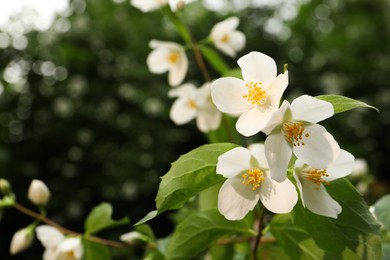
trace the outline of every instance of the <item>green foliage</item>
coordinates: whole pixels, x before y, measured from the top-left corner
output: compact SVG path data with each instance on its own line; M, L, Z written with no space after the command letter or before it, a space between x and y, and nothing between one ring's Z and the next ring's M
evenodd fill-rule
M377 110L378 112L380 111L376 108L365 103L361 101L355 100L344 96L334 95L319 95L321 96L316 96L316 98L329 102L333 105L335 114L347 111L352 109L359 108L371 108Z
M387 231L390 231L390 195L386 195L379 199L374 205L374 212L379 222L381 222L383 224Z
M224 75L229 71L229 67L228 66L222 57L213 49L206 46L201 46L201 48L200 49L203 55L208 62L220 75Z
M329 193L335 200L339 202L342 207L342 213L335 219L324 217L313 213L303 208L301 204L296 205L294 209L294 223L300 228L306 231L313 239L320 248L328 252L340 253L345 251L348 248L361 258L366 259L379 259L382 254L381 248L379 226L377 222L369 211L368 207L364 200L351 184L345 179L340 179L333 182L327 186Z
M209 210L201 211L194 213L177 226L169 242L167 250L167 259L190 259L209 247L212 243L223 236L232 235L254 235L250 228L249 224L244 221L228 221L219 213L217 209L211 209Z
M101 203L101 204L95 207L90 213L87 218L85 222L85 232L87 235L96 233L104 229L111 228L122 225L128 224L131 221L126 217L119 220L112 220L111 216L113 211L112 206L108 203Z
M89 240L84 240L82 241L83 245L83 249L84 251L82 259L85 260L111 260L112 258L109 250L106 246L88 241Z
M217 144L210 144L199 147L182 156L172 164L171 169L162 177L156 200L157 211L150 212L146 217L137 223L137 225L145 222L155 217L156 215L168 210L180 208L189 199L199 192L208 188L224 180L222 176L216 173L217 158L225 152L237 146L230 143L219 143Z

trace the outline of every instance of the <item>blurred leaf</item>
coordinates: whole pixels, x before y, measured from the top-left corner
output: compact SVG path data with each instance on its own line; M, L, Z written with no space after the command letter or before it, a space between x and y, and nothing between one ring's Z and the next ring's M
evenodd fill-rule
M232 235L245 234L249 235L254 233L250 229L250 227L246 221L230 221L221 215L217 209L209 209L211 210L200 211L195 213L187 218L181 223L176 228L168 245L167 252L167 259L190 259L204 250L220 237L228 235Z
M143 260L165 260L166 258L164 256L160 251L156 250L151 250L147 252L144 257Z
M108 260L112 259L109 249L105 246L100 244L94 243L87 240L83 240L82 242L84 251L82 259L85 260Z
M168 6L164 9L166 12L166 13L170 20L174 25L179 33L182 37L186 44L190 45L192 44L191 37L191 36L186 25L183 22L178 15L171 10L169 6Z
M232 69L226 72L225 72L223 76L226 77L233 77L237 78L242 79L242 73L240 68L234 68L236 69Z
M175 209L182 207L186 201L199 192L208 188L226 179L222 175L216 174L216 166L218 157L225 152L237 146L237 145L229 143L219 143L217 144L210 144L199 147L182 156L172 164L171 169L162 178L156 199L157 212L153 211L136 224L137 225L141 224L153 218L166 210Z
M116 221L111 219L112 213L112 207L109 203L105 203L103 202L92 210L88 216L85 222L85 233L88 234L92 234L104 229L109 228L116 227L116 226L128 224L131 221L126 217Z
M143 234L149 238L152 240L150 241L155 241L155 236L153 231L149 225L145 223L145 224L140 225L135 227L135 230Z
M213 49L206 46L201 46L201 48L200 49L203 55L208 62L220 75L224 75L225 73L229 71L229 68L221 56L214 50Z
M368 207L359 192L345 179L340 179L330 183L327 187L328 192L335 200L339 202L342 207L342 212L337 219L328 218L323 216L317 215L304 208L299 203L294 210L294 221L298 227L302 228L312 237L319 247L326 251L335 252L341 252L347 247L357 254L360 258L373 259L379 259L382 253L381 248L380 234L379 226L373 216L369 211Z
M346 97L337 95L321 95L315 97L318 98L318 99L329 102L333 105L335 114L338 113L344 112L355 108L371 108L377 110L379 113L378 109L363 102Z
M374 208L375 210L374 212L377 218L384 226L387 230L388 231L390 231L390 195L386 195L381 198L374 204Z

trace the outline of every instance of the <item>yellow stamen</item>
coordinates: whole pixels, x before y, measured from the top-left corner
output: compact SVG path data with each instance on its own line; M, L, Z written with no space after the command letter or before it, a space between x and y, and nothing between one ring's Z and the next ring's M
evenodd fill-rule
M283 124L282 128L282 132L284 136L287 141L288 142L294 146L300 146L300 145L304 146L305 144L302 139L305 130L304 125L304 123L300 122L288 121ZM309 133L305 133L304 137L309 139Z
M261 87L262 83L260 82L250 82L245 84L248 89L248 93L245 95L243 95L243 98L245 98L253 104L258 104L256 105L264 104L266 100L267 96L265 91Z
M328 184L328 182L324 180L323 181L323 177L327 177L329 176L326 170L327 169L312 169L311 167L311 169L304 171L305 175L305 178L313 183L318 185L323 184Z
M168 62L172 64L176 64L178 62L180 55L178 51L171 51L169 55L167 56Z
M70 259L68 260L72 259L76 259L76 256L74 251L69 251L65 253L66 255L66 259Z
M242 183L248 185L252 185L252 190L255 190L260 187L261 182L265 181L264 180L264 173L258 168L248 169L247 173L242 174L243 179L244 179Z
M221 39L222 42L225 43L229 42L230 38L229 35L225 34Z
M195 109L197 106L196 102L192 99L189 99L187 103L187 106L192 109Z

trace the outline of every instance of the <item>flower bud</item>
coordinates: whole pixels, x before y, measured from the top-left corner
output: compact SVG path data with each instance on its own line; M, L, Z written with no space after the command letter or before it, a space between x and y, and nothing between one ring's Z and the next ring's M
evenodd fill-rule
M25 229L21 229L15 233L11 241L10 250L10 254L14 255L28 248L31 244L33 240L33 233L31 228L23 228Z
M0 179L0 193L6 196L12 194L12 191L10 183L5 179Z
M121 241L128 244L140 243L148 242L149 238L141 233L136 231L132 231L121 235L120 238Z
M28 192L28 197L30 201L36 205L41 206L45 206L50 198L50 192L47 186L42 181L38 180L33 180L30 185Z

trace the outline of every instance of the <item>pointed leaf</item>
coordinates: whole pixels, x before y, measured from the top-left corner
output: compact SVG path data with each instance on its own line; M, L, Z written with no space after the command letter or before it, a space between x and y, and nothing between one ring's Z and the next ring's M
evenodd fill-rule
M112 213L112 206L108 203L101 203L101 204L97 206L91 211L86 220L85 225L85 233L88 234L92 234L104 229L127 224L131 221L126 217L119 220L113 220L111 219Z
M187 218L177 226L170 241L169 242L167 252L167 259L191 259L210 246L215 241L223 236L230 235L238 235L240 234L253 235L253 231L251 231L249 224L245 221L229 221L224 218L217 209L209 209L211 210L200 211L195 213Z
M363 102L346 97L338 95L321 95L315 97L318 98L318 99L329 102L333 105L335 114L338 113L344 112L355 108L371 108L377 110L379 113L378 109Z

